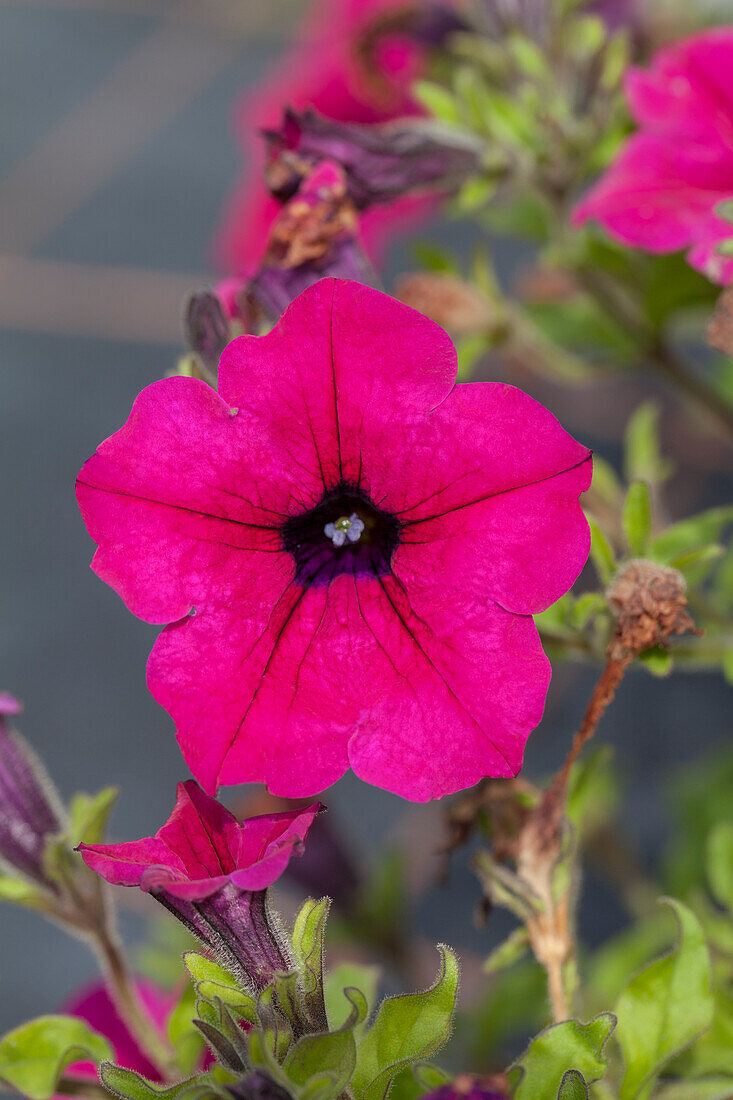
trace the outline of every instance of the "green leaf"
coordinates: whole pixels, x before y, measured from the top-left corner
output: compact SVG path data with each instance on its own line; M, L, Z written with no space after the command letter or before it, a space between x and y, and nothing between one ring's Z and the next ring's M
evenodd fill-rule
M456 275L458 271L458 266L452 255L445 249L429 241L422 241L414 243L410 250L420 267L432 273Z
M613 551L605 535L594 518L589 515L587 517L591 534L591 543L590 556L602 585L609 584L616 570L616 564Z
M733 505L710 509L691 517L679 521L668 527L651 541L649 551L652 558L664 564L670 564L681 555L705 545L722 541L725 531L733 522Z
M570 608L568 617L572 626L579 630L584 629L592 618L607 609L606 597L602 593L592 592L581 594Z
M654 962L632 980L621 994L616 1007L618 1022L617 1038L624 1056L626 1069L620 1096L624 1100L646 1094L643 1090L656 1078L663 1067L670 1059L711 1026L713 1015L713 1003L709 952L702 929L697 919L689 909L674 899L662 899L674 912L679 928L679 943L670 953Z
M673 658L671 652L659 644L641 652L638 657L639 661L644 665L648 672L657 677L662 678L667 676L671 673L673 665Z
M563 1076L557 1096L557 1100L588 1100L588 1089L582 1074L572 1069L567 1071Z
M380 971L378 967L347 962L338 966L328 973L325 979L324 989L326 1009L329 1027L331 1031L337 1030L346 1022L352 1009L353 1002L346 994L347 990L357 988L363 995L367 1005L367 1018L376 1002L377 989Z
M32 907L42 907L44 902L43 893L33 885L20 877L16 878L10 874L0 874L0 900Z
M567 816L581 834L586 831L596 829L612 820L620 800L619 781L613 766L613 750L608 745L597 747L580 760L572 769L568 785Z
M623 527L632 555L640 557L645 554L651 531L651 504L648 486L644 482L636 481L629 486L623 508Z
M655 402L649 401L639 406L632 415L627 424L624 439L624 472L627 482L643 481L651 485L658 485L668 478L672 471L672 465L661 455L658 426L660 411Z
M163 1098L170 1100L184 1092L194 1094L193 1088L199 1079L191 1078L165 1089L158 1087L136 1072L105 1061L100 1067L100 1076L107 1089L126 1100L159 1100ZM195 1089L195 1095L200 1098L205 1095L217 1095L211 1086L206 1087L202 1079L203 1089Z
M411 88L412 93L418 101L424 106L428 113L440 121L449 125L462 126L461 112L456 98L453 93L441 85L430 81L418 80Z
M500 944L492 950L484 962L482 968L483 974L492 974L514 964L525 956L529 949L529 938L525 926L519 926Z
M427 1058L440 1048L449 1036L457 992L459 971L458 962L454 953L444 945L438 945L442 963L440 972L433 986L423 993L403 995L386 999L382 1004L371 1027L360 1044L351 1088L358 1100L380 1100L385 1097L394 1078L405 1067Z
M720 991L716 994L713 1025L674 1066L675 1074L680 1064L685 1076L695 1076L716 1073L724 1073L730 1076L731 1095L733 1096L733 995Z
M72 849L82 842L88 844L99 844L104 838L108 819L118 797L118 788L108 786L93 796L83 793L74 794L69 807L69 824L67 834Z
M708 880L712 894L719 903L733 913L733 821L721 821L711 831L707 839L706 852L706 866Z
M570 1020L552 1026L539 1034L511 1069L513 1078L518 1082L514 1096L515 1100L556 1100L568 1069L576 1070L588 1084L599 1080L604 1074L607 1062L605 1047L616 1024L616 1018L606 1011L585 1025L577 1020Z
M99 1062L113 1057L112 1049L106 1039L89 1028L83 1020L72 1016L49 1015L37 1018L7 1033L0 1041L0 1078L33 1100L46 1100L54 1094L60 1077L67 1066L81 1060Z

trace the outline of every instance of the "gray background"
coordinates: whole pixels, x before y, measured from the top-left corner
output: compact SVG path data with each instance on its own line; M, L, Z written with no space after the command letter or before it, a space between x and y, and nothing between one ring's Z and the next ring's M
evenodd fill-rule
M167 371L178 351L178 306L184 292L210 281L208 248L216 219L240 165L230 125L234 97L264 73L303 4L277 0L180 0L0 0L0 233L0 518L0 684L26 701L20 727L43 755L64 796L115 782L123 789L112 827L120 839L147 835L159 826L171 807L174 783L187 775L168 718L146 692L143 669L156 631L130 616L114 593L87 569L92 548L75 507L73 488L76 471L98 442L121 425L138 390ZM665 835L665 818L658 790L665 774L723 737L727 692L717 675L676 676L663 684L641 674L630 677L602 728L603 739L615 745L631 784L625 819L651 859ZM460 858L451 877L452 894L430 884L429 856L436 834L437 809L414 807L347 777L327 797L336 820L357 850L366 854L416 826L428 865L417 917L423 935L481 952L507 926L500 918L480 934L470 924L478 889ZM0 1029L57 1007L78 984L95 974L89 951L31 913L0 908ZM529 376L511 378L554 406L570 429L613 461L618 459L616 441L628 413L643 396L658 392L650 379L608 380L569 395ZM677 513L720 498L707 472L716 461L717 444L702 422L683 418L673 397L659 392L665 411L665 434L681 470L672 505ZM592 670L563 667L555 675L545 720L530 742L527 771L535 776L559 763L594 681ZM615 900L590 874L581 923L586 939L598 942L625 919ZM410 266L409 254L398 244L389 260L392 273ZM452 241L470 236L466 227L441 226L434 233ZM507 271L519 261L512 253L503 256Z

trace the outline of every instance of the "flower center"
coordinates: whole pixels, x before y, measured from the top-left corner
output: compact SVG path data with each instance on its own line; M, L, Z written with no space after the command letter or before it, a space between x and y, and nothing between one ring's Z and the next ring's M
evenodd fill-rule
M363 491L352 485L343 484L325 493L319 504L304 514L288 519L282 529L282 539L285 548L295 559L297 582L304 586L327 584L342 573L358 576L378 576L390 573L392 556L399 542L399 522L393 515L375 506Z

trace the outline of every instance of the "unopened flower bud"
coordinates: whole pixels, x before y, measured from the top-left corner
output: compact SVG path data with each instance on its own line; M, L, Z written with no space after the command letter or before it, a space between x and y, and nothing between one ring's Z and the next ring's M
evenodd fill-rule
M8 719L22 710L20 703L4 691L0 696L0 861L47 889L55 891L56 887L45 873L43 856L49 837L61 832L64 827L64 814L60 800L42 764L18 732L12 728Z
M191 295L186 304L184 315L184 333L187 345L192 352L196 353L206 368L216 377L219 359L222 352L231 338L228 321L221 302L217 295L209 291L202 291Z

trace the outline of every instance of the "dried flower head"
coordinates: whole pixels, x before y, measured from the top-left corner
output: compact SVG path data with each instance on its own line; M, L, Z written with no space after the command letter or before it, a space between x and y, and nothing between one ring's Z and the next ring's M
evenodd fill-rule
M685 579L676 569L642 559L629 562L618 574L607 591L608 600L618 615L616 638L619 644L630 653L637 653L659 644L663 644L672 636L688 632L699 633L688 611Z

